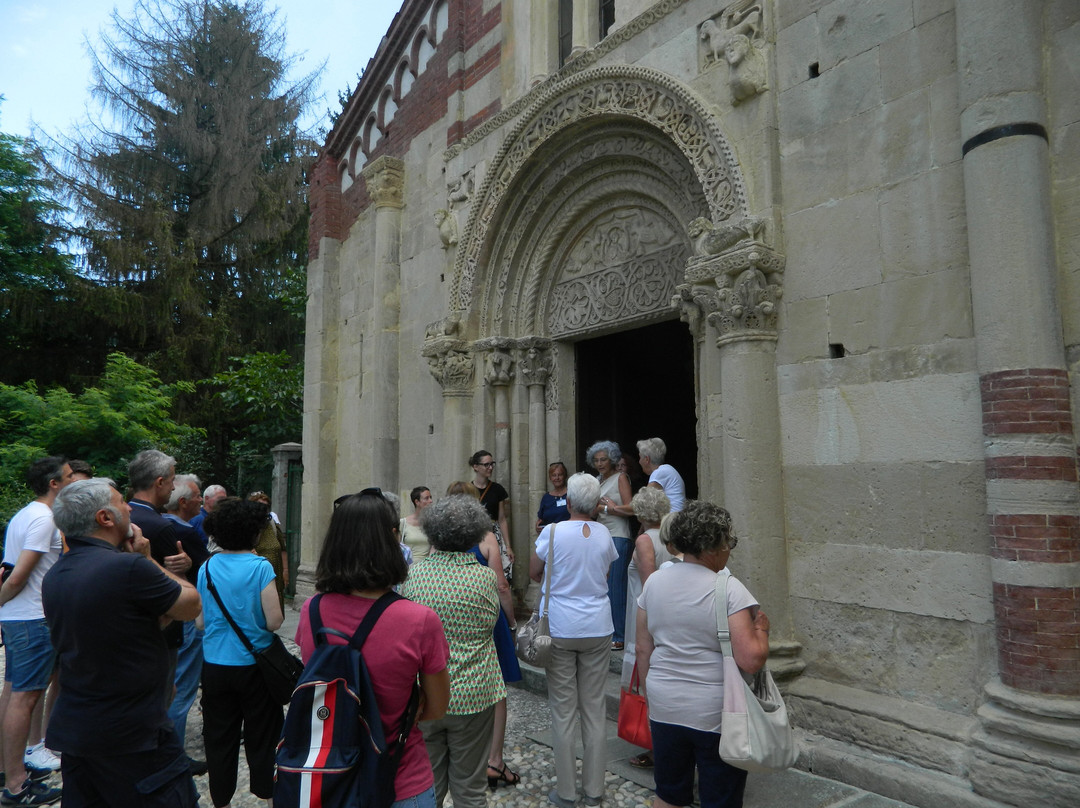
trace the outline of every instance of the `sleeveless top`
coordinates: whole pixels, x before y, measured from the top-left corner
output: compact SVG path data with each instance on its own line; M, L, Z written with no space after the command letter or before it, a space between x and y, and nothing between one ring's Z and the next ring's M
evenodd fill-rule
M611 513L605 513L602 505L597 516L597 521L607 528L612 537L628 538L630 534L628 518ZM601 499L607 497L620 505L628 504L622 501L619 489L619 483L620 473L615 472L605 480L601 480L600 489Z

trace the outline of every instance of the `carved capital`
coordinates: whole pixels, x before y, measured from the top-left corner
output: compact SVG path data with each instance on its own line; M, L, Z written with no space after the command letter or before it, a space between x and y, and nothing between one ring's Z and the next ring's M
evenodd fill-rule
M526 338L520 341L521 356L518 362L518 368L526 385L546 385L553 371L554 363L550 348L550 340L535 338Z
M672 307L680 311L680 320L687 323L694 339L700 341L704 336L706 318L718 309L718 296L715 284L704 285L680 284L676 289L676 293L671 302Z
M715 256L699 256L688 260L686 279L693 287L715 285L716 309L706 315L707 322L717 330L717 346L740 340L775 340L778 302L782 295L781 277L784 267L784 257L767 246L758 242L742 242L733 249Z
M467 395L472 392L474 373L474 362L467 343L462 337L461 317L460 313L453 313L447 317L427 326L423 348L420 354L427 360L430 371L443 390L444 396Z
M362 168L361 175L366 183L368 192L377 209L386 207L398 209L403 208L404 174L404 163L399 159L384 155Z
M514 377L514 361L511 351L513 347L513 341L509 339L496 337L478 341L474 346L474 350L486 352L484 377L486 382L493 387L500 387L509 386Z

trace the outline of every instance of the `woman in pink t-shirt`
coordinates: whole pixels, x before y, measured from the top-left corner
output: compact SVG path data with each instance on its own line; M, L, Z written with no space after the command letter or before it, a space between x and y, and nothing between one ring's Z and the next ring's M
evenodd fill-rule
M316 569L316 589L323 594L319 609L323 624L351 636L376 600L407 577L408 569L394 534L396 523L394 511L378 489L367 489L337 502ZM450 681L447 669L449 649L441 622L432 608L403 599L392 604L377 620L363 647L364 657L371 677L386 737L396 736L414 684L418 677L422 694L417 721L443 718L449 699ZM435 808L434 778L422 734L415 724L409 735L395 779L395 808ZM315 649L306 602L295 637L305 663ZM344 644L345 640L329 634L328 641Z

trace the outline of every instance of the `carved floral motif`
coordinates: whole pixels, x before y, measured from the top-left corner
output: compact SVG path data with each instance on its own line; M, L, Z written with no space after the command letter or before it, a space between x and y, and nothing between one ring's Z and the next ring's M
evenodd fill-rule
M717 346L738 340L753 339L776 340L776 324L778 303L782 295L781 275L784 267L784 258L763 244L752 241L719 256L706 258L692 257L687 266L687 283L672 302L683 307L685 316L691 319L705 313L708 323L717 329ZM711 295L694 293L700 287L709 288L710 281L716 286L715 303Z
M382 156L364 167L361 174L366 183L368 192L377 208L384 207L399 208L403 207L404 175L404 163L399 159L387 156Z

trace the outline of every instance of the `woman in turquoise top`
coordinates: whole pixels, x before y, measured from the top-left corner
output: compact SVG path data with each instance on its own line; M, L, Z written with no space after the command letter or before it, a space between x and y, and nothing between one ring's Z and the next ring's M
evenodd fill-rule
M274 632L283 622L273 567L253 551L265 521L265 508L259 503L228 497L205 520L205 529L220 548L199 570L198 587L203 603L203 653L202 688L203 732L208 764L211 800L216 808L229 805L235 792L240 742L242 736L250 771L250 789L257 798L270 799L273 794L274 752L283 725L283 709L271 696L252 656L227 620L208 584L208 577L229 614L256 650L263 650L271 644Z

